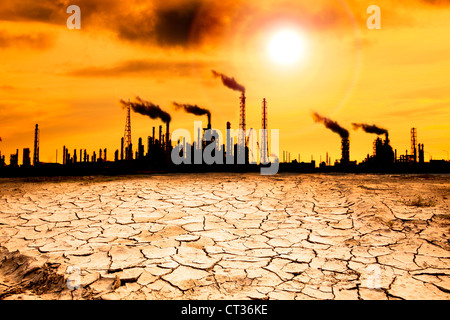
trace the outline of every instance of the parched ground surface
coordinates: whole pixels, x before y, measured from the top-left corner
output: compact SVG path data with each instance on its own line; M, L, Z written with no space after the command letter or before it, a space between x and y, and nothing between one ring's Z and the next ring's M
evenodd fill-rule
M109 178L39 179L0 179L0 299L425 299L450 299L450 177L443 175L379 175L281 174L274 176L261 176L257 174L184 174Z

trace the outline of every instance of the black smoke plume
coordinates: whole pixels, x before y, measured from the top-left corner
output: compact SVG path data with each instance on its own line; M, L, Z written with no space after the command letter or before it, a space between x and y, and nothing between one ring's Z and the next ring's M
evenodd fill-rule
M342 127L336 122L328 118L324 117L320 115L316 112L315 111L312 115L312 116L315 122L320 123L324 123L325 127L340 135L341 138L348 139L349 137L349 131L346 129Z
M354 130L360 129L360 128L364 130L366 133L370 133L380 135L385 134L387 138L388 136L388 130L379 127L375 125L371 125L362 123L352 123Z
M239 91L245 94L245 87L239 84L236 80L214 70L212 70L213 76L216 78L220 77L224 85L229 88L236 91Z
M142 100L140 97L136 97L136 101L134 102L120 100L120 103L125 107L130 106L133 111L140 114L148 116L153 119L157 119L157 118L161 119L164 123L168 124L171 120L171 115L166 112L162 110L159 106L147 101Z
M173 105L178 109L184 109L185 112L200 116L205 115L207 115L209 123L210 121L211 123L211 113L208 109L199 107L200 106L187 104L182 104L175 102L173 102Z

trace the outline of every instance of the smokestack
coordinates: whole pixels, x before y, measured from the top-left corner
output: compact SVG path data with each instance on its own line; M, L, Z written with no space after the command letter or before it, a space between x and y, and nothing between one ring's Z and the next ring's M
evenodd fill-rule
M348 141L349 135L349 131L346 129L342 127L336 122L328 118L324 117L320 115L316 112L315 111L312 115L312 116L315 122L324 124L326 128L327 128L338 134L339 134L342 139L347 139Z
M208 119L208 124L207 128L211 130L211 113L208 109L204 108L202 108L196 105L186 104L181 104L176 102L172 102L176 109L184 109L185 112L200 116L203 115L207 115Z
M417 130L416 128L412 128L411 131L411 153L413 157L413 161L416 162L417 162Z
M226 138L226 164L234 164L234 158L233 153L234 147L233 142L233 138L230 133L231 133L231 123L229 122L227 122L226 127L227 127Z
M260 153L261 151L260 158L260 162L264 164L268 162L268 135L267 128L268 130L267 111L267 101L264 97L262 104L262 122L261 126L263 130L263 134L261 138L262 139L261 144Z
M342 154L341 159L341 163L347 163L350 161L349 144L349 139L347 138L342 138L341 141L342 146L341 149Z
M419 154L418 152L419 156L418 156L419 158L419 163L423 164L424 162L424 144L418 144L418 148Z
M162 125L160 125L159 128L159 144L161 147L162 143Z
M124 160L124 139L122 136L121 141L121 147L120 160ZM85 157L85 163L86 161L86 156ZM86 154L86 152L84 153Z
M147 157L150 156L150 152L152 144L152 140L150 136L148 136L147 147Z
M166 136L165 140L166 154L166 158L168 164L170 159L170 130L169 128L170 124L168 121L166 124Z
M170 143L170 124L168 121L166 124L166 149L169 149Z
M362 123L352 123L353 129L356 130L361 128L362 129L367 133L370 133L380 135L384 134L387 141L389 135L387 130L383 128L379 127L375 125L371 125Z
M240 104L240 127L241 131L239 135L238 144L241 146L245 147L246 145L246 138L245 140L246 134L246 102L245 91L241 91Z
M144 155L144 147L142 141L143 141L141 136L138 141L138 157L136 158L142 158Z
M238 137L238 144L240 153L245 153L246 139L245 140L246 135L245 108L245 92L246 90L244 86L240 84L233 78L227 76L214 70L211 70L214 77L216 78L220 78L224 86L235 91L241 92L240 103L240 119L239 128L241 131Z
M23 166L30 166L31 164L30 153L30 149L28 148L23 148L23 162L22 160ZM419 147L420 149L420 144Z
M35 132L34 147L33 164L33 166L35 166L39 165L39 131L38 124L36 124L35 127ZM0 140L1 142L1 138Z
M341 163L348 163L350 158L349 155L349 131L346 129L340 126L337 122L330 119L322 116L317 113L318 112L314 112L312 115L315 122L322 123L326 126L325 127L340 135L341 139L341 152L342 154L341 159Z
M133 111L140 114L149 116L150 118L155 119L159 118L165 123L171 122L171 115L166 112L162 110L159 106L152 103L144 100L137 96L136 98L136 102L132 102L128 101L120 100L120 103L125 107L130 106Z
M155 127L153 127L153 128L152 141L153 139L152 143L155 144Z
M243 92L241 93L245 94L245 87L241 85L233 78L227 76L214 70L211 70L214 77L216 78L220 77L223 84L225 86L228 88L233 90Z

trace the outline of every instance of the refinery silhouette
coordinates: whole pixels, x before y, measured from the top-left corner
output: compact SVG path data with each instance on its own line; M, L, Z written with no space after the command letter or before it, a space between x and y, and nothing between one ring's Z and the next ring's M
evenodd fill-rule
M102 148L89 154L86 149L73 149L63 145L62 152L62 163L44 163L39 160L40 129L36 123L34 133L34 145L32 159L30 148L23 148L21 164L19 160L19 149L9 156L9 165L0 149L0 177L26 176L97 175L141 174L163 172L259 172L260 168L270 166L276 161L277 172L299 172L303 173L324 172L365 173L450 173L450 161L442 160L431 160L425 163L424 152L424 144L418 143L416 128L411 128L411 144L409 153L399 154L390 145L388 130L372 124L360 123L351 123L354 130L362 130L367 133L377 135L373 143L373 155L368 154L364 160L359 163L350 159L350 132L335 121L316 112L312 112L312 120L339 135L341 139L341 158L333 163L327 153L325 160L317 164L312 158L310 162L301 162L297 159L291 160L290 152L284 151L281 160L278 155L269 153L268 132L268 103L266 99L262 100L261 139L258 145L260 163L255 160L252 136L246 129L246 104L245 87L232 78L213 70L213 76L220 79L223 85L232 90L240 92L239 103L239 127L236 142L228 136L232 123L227 122L227 143L219 144L219 139L211 124L211 111L193 104L171 102L176 109L198 116L207 116L207 128L196 128L196 139L191 143L183 138L176 141L171 141L170 123L172 119L170 114L157 105L138 97L133 100L119 100L126 113L125 130L120 142L120 148L115 150L113 159L108 159L108 149ZM134 148L131 137L131 111L161 121L165 124L165 133L162 125L153 128L152 135L147 137L146 148L143 138L139 138L138 146ZM209 149L216 161L210 163L198 155ZM182 159L182 163L175 164L172 157L174 152Z

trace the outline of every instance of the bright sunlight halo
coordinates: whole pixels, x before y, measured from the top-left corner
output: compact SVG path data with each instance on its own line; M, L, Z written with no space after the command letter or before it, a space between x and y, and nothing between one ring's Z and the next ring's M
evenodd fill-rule
M304 54L305 49L305 45L304 40L300 34L292 30L283 30L276 33L272 38L269 44L269 53L272 59L277 63L285 65L292 64L298 61Z

